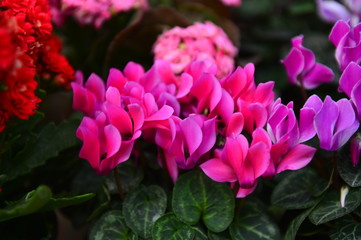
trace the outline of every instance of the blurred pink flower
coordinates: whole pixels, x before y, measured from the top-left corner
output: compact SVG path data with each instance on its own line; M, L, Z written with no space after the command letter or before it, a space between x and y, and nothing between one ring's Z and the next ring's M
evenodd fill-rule
M53 20L56 24L61 25L64 23L66 17L72 16L81 24L94 24L94 26L98 28L102 25L104 21L110 18L114 14L120 12L128 11L132 9L144 9L148 8L148 4L146 0L49 0L52 8Z
M194 59L204 61L209 65L215 64L218 68L217 77L223 77L230 73L234 68L234 62L233 58L237 55L237 48L232 43L222 29L210 22L202 23L198 22L186 28L176 27L164 32L163 34L159 36L153 47L153 51L155 55L155 59L162 59L170 62L173 71L178 74L184 71L184 70Z
M323 83L332 82L334 75L331 69L326 66L315 61L315 56L312 51L308 49L303 47L303 36L297 36L292 39L292 48L291 50L284 60L281 61L284 66L290 83L295 84L302 86L307 89L312 89L318 86Z
M335 56L341 70L344 71L347 66L350 62L354 62L361 65L361 23L359 23L353 27L348 23L344 21L340 20L333 27L329 36L329 40L333 43L336 48Z
M337 22L339 20L350 21L352 25L356 25L361 19L361 1L359 0L343 0L339 2L331 0L324 1L326 0L316 0L318 10L318 14L319 14L321 18L328 22L333 23Z
M241 2L243 1L239 0L221 0L223 4L229 6L233 6L235 7L241 5Z

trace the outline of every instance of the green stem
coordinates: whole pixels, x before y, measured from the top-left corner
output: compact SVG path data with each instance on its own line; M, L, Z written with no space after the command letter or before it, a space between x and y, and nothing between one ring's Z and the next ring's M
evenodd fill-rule
M115 182L117 186L118 191L120 199L123 200L124 198L124 196L122 188L120 179L119 175L119 171L118 171L117 167L115 167L113 172L114 174Z

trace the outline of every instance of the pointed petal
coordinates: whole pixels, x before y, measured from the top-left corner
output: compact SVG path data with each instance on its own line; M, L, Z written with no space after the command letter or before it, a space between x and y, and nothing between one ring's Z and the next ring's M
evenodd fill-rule
M96 96L97 100L102 101L104 100L105 92L105 86L103 81L99 76L94 73L92 73L88 79L85 85L86 88L90 91Z
M189 153L189 155L192 155L200 145L202 141L203 137L203 135L200 126L190 117L189 117L185 119L180 123L180 127L182 131Z
M133 62L129 62L124 69L124 74L128 80L132 81L139 82L140 78L144 75L144 70L142 66L138 64Z
M358 82L361 80L361 66L360 66L354 62L351 62L345 69L340 78L339 83L339 91L340 91L344 92L350 99L352 90L357 83Z
M120 91L122 90L127 81L123 75L118 69L112 68L109 70L109 74L107 80L107 88L111 87L115 87L116 88Z
M329 39L334 45L336 47L338 46L341 40L350 30L350 26L345 21L341 20L340 20L336 22L336 23L333 27L330 33L329 38Z
M228 137L234 137L234 138L240 134L242 132L244 124L244 118L242 113L237 112L233 114L227 126L226 135Z
M286 156L282 159L280 163L277 167L276 173L278 174L279 173L286 170L297 170L302 168L306 166L312 159L316 151L316 149L312 147L306 145L300 144L298 144L288 152Z
M259 142L254 145L250 147L248 153L247 158L251 161L253 166L254 178L256 179L265 173L270 163L270 149L266 144L262 142Z
M145 118L145 121L152 121L165 120L171 117L174 111L173 108L167 105L164 105L163 107L151 115Z
M213 158L200 165L200 167L206 175L212 179L213 180L219 182L235 182L237 179L236 175L233 169L229 166L224 163L219 159L215 158Z
M304 68L304 58L300 50L293 48L283 61L281 61L285 68L290 83L295 84L298 82L297 78L302 72Z
M106 143L106 151L107 155L106 155L108 158L112 156L119 151L119 149L121 145L121 140L122 142L121 136L117 128L112 125L108 125L104 127L104 132Z
M121 97L118 89L114 87L109 87L106 92L106 98L107 102L108 102L117 106L120 106L121 104Z
M178 91L176 97L177 98L181 98L185 96L189 93L191 88L192 88L193 84L193 80L192 76L186 73L183 73L180 78L181 82L180 87L179 85Z
M326 66L319 63L316 63L313 67L308 73L303 76L303 80L304 86L307 89L311 89L316 87L323 83L327 83L332 82L333 78L334 78L334 74L332 70Z
M256 189L257 183L255 183L254 186L253 186L250 188L242 188L240 187L237 193L236 197L239 198L243 198L249 195L250 194Z

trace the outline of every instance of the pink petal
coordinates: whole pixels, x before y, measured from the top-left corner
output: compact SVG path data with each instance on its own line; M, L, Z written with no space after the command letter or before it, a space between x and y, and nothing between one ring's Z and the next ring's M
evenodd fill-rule
M85 85L86 88L90 91L96 96L97 100L102 101L104 100L105 92L105 86L103 81L99 76L94 73L92 73L88 79Z
M298 82L297 78L302 72L304 68L304 58L300 50L293 48L283 61L281 61L285 68L290 83L295 84Z
M355 106L358 113L358 119L361 120L361 81L359 81L355 86L352 91L351 94L351 99Z
M250 188L242 188L240 187L237 193L236 197L239 198L243 198L249 195L250 194L256 189L257 183L255 183L254 186L253 186Z
M113 156L119 149L121 145L121 140L122 142L121 136L117 128L112 125L108 125L104 127L104 133L106 141L106 151L107 155L105 156L109 157Z
M316 114L317 113L318 113L322 107L323 103L321 99L316 95L315 94L308 98L308 99L304 105L303 108L310 108L314 110Z
M120 107L117 106L112 104L106 104L105 106L106 112L108 116L110 124L114 125L121 133L122 134L132 134L133 132L133 124L129 115L125 110Z
M192 155L200 145L202 141L203 137L203 135L200 126L190 117L189 117L185 119L180 123L180 127L182 131L184 137L185 143L186 141L188 152L189 150L189 155Z
M216 182L234 182L238 179L237 178L233 169L229 166L223 163L220 159L214 158L213 158L200 165L200 167L206 175Z
M77 137L83 141L83 144L81 149L79 153L79 157L85 159L89 162L93 169L98 170L99 170L100 159L100 145L99 141L98 136L88 129L87 128L79 127L76 133Z
M270 157L270 149L266 144L262 142L259 142L254 145L250 147L248 153L247 157L252 163L253 167L254 179L258 178L259 177L264 174L267 169L269 165L271 160Z
M164 105L163 107L151 115L145 118L145 121L152 121L165 120L171 117L174 111L173 108L167 105Z
M231 137L235 138L237 136L242 132L244 124L244 118L242 114L242 113L237 112L233 114L227 126L226 135L227 137Z
M329 36L329 40L337 47L339 44L341 40L350 30L350 26L345 21L341 20L338 20L332 29Z
M114 87L109 87L106 92L106 98L107 102L108 102L115 105L120 106L121 104L121 97L118 89Z
M222 95L221 99L215 109L210 116L215 117L213 116L219 115L226 124L229 122L233 112L234 112L234 102L232 98L229 94L225 89L222 89Z
M254 119L254 123L256 128L265 126L268 118L268 114L266 109L265 106L259 103L253 103L248 106L248 109L252 115Z
M318 10L319 15L325 20L328 22L333 23L340 19L347 21L350 17L351 14L349 12L343 5L338 2L334 1L317 0Z
M142 66L138 64L133 62L129 62L124 69L124 74L128 80L132 81L139 82L139 80L144 74L144 70Z
M137 104L129 104L128 107L129 114L133 121L133 126L134 132L140 130L142 127L144 123L144 112L142 108Z
M111 86L116 88L120 91L125 85L127 81L123 75L118 69L112 68L109 70L109 74L107 80L107 88L109 88Z
M183 73L180 78L181 82L177 93L176 98L181 98L188 94L193 85L193 80L192 76L186 73Z
M306 145L300 144L298 144L288 152L286 156L282 159L280 163L277 167L276 173L278 174L279 173L286 170L297 170L306 166L312 159L316 151L316 149L312 147Z

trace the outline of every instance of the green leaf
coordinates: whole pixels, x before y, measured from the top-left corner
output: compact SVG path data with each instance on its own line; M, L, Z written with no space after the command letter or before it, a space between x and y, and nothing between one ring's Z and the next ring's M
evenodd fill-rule
M112 210L103 214L95 223L91 229L89 239L92 240L107 240L107 239L111 240L115 239L120 240L125 240L129 239L131 235L133 235L130 229L126 226L122 211L118 210ZM135 239L137 238L132 238Z
M275 240L280 239L280 235L278 227L272 219L266 214L266 210L262 203L255 199L247 198L241 209L235 214L235 218L229 229L230 235L233 240Z
M0 209L0 222L26 215L31 214L36 212L44 206L48 202L52 195L51 191L47 186L41 185L38 188L28 193L23 199L12 205L4 209Z
M337 168L340 176L349 186L353 187L357 187L361 186L361 164L359 164L355 166L352 165L352 161L348 153L350 152L345 149L344 148L341 152L337 162Z
M23 150L18 153L9 163L9 167L4 172L7 176L5 181L9 181L14 179L19 176L25 174L29 172L34 168L38 167L45 164L48 159L58 156L59 152L68 148L74 146L79 143L75 136L76 130L79 124L78 121L71 121L67 122L64 122L57 126L55 124L51 123L44 127L39 134L34 140L27 143Z
M233 219L235 202L234 201L234 197L231 190L227 184L215 182L210 179L201 172L199 171L192 171L181 176L176 183L173 192L172 204L174 212L180 220L192 225L196 224L201 218L208 229L214 232L221 232L228 228Z
M155 186L141 186L133 191L129 192L124 200L123 207L123 213L125 217L126 224L136 233L143 238L148 238L151 234L151 229L154 222L160 217L164 214L167 204L167 198L165 193L163 189L159 187L154 185Z
M227 231L219 232L221 233L216 233L209 231L208 232L208 236L209 240L231 240L231 238L229 234L229 231L225 230Z
M340 200L340 192L335 191L331 191L327 192L319 204L314 209L309 216L310 221L316 225L317 225L339 218L353 211L360 205L361 201L361 189L351 189L346 198L345 203L345 207L341 207Z
M357 223L351 220L347 220L349 221L340 221L342 222L337 225L339 225L330 235L331 240L359 240L361 235L361 224L359 223Z
M193 226L193 230L195 231L195 235L193 239L194 240L208 240L208 235L207 237L206 230L204 228L204 224L203 226L200 224L196 224L198 225Z
M93 193L87 193L89 194L85 194L77 196L65 198L50 198L48 202L39 210L42 211L47 211L55 209L60 208L66 207L79 204L89 200L91 199L96 195Z
M301 209L310 207L314 205L317 201L319 196L327 186L327 182L316 174L316 172L309 168L305 168L300 170L293 172L288 175L277 185L272 194L271 199L273 204L283 208L290 209Z
M165 240L163 239L172 240L184 240L193 239L195 234L195 232L192 227L187 224L180 221L174 214L175 213L167 213L158 219L154 224L152 230L152 236L153 240Z
M297 232L299 228L304 221L309 215L313 209L314 208L310 208L302 213L291 221L290 225L288 227L285 235L284 240L293 240L296 238Z

